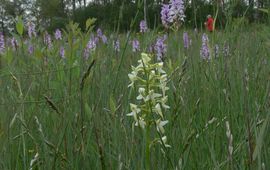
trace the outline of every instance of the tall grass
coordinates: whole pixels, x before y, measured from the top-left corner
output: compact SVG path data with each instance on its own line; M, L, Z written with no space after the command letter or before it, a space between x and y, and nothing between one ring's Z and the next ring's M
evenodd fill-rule
M31 160L33 169L144 169L144 143L141 130L132 126L132 120L125 115L129 112L129 105L136 97L136 92L127 88L128 84L128 74L139 58L141 53L133 53L129 44L121 59L121 53L125 49L126 34L119 35L121 46L120 54L114 51L111 39L108 45L100 44L87 61L82 57L90 32L82 33L76 27L71 25L65 35L64 41L54 41L52 50L45 49L41 37L32 40L35 47L34 55L29 55L26 47L21 47L15 52L9 47L1 57L2 65L0 73L0 169L30 169ZM182 31L170 33L167 40L168 48L165 63L165 69L169 76L169 104L172 108L164 114L169 121L166 131L168 142L172 147L167 155L163 154L158 146L153 145L151 155L151 169L267 169L270 165L269 161L270 153L269 122L270 80L269 60L270 33L268 28L261 25L260 29L254 28L246 28L241 30L219 31L209 35L211 48L218 43L220 47L219 56L207 62L200 59L201 36L202 32L196 34L191 30L187 30L192 40L192 46L187 50L183 49ZM146 51L149 44L153 42L159 33L154 30L145 34L131 34L131 39L135 37L140 40L142 51ZM230 129L233 136L233 152L231 160L228 159L228 140L226 134L226 120L230 125ZM65 44L66 58L61 60L59 53L60 44ZM222 46L229 45L229 55L225 56L222 50ZM173 162L172 167L166 156ZM95 63L89 68L93 60Z

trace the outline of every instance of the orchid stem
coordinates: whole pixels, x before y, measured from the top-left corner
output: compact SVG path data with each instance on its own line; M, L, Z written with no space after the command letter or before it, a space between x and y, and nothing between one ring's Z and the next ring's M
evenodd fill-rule
M150 129L149 125L147 125L145 133L146 140L145 157L146 157L145 168L146 170L150 170L151 169L150 166Z

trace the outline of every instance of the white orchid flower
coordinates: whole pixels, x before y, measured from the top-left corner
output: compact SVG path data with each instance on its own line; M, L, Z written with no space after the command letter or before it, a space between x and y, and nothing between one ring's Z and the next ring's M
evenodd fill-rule
M138 81L137 72L133 71L129 74L128 75L128 76L131 82L128 86L129 87L133 87L134 85L134 83L137 79Z
M139 88L138 92L139 90L139 97L138 95L136 99L139 100L146 99L144 98L145 92L145 88Z
M168 96L165 96L161 98L161 104L164 109L168 109L171 107L167 105L166 104L168 100Z
M156 97L157 98L162 96L162 95L158 93L155 93L154 90L150 90L149 93L148 97L147 95L145 101L150 101L148 100L154 101Z
M141 55L143 63L145 64L143 65L148 65L149 61L151 61L151 58L147 55L149 54L143 53Z
M154 109L154 110L156 113L157 114L161 116L163 119L163 116L160 104L158 103L157 103Z
M137 105L131 103L130 106L132 112L128 113L127 116L133 116L135 121L138 122L137 114L141 112L141 111L140 107L139 109Z
M163 62L161 62L157 64L157 69L159 73L163 74L167 73L162 69L163 67Z
M167 144L167 137L165 136L162 137L162 142L161 141L159 141L162 145L162 143L163 142L165 146L165 147L169 147L170 149L171 146Z
M164 126L170 121L167 120L163 121L159 119L156 121L156 123L157 131L162 133L163 135L165 132Z
M143 129L145 129L146 123L144 120L145 119L140 118L139 121L138 120L135 124L135 126L139 126Z

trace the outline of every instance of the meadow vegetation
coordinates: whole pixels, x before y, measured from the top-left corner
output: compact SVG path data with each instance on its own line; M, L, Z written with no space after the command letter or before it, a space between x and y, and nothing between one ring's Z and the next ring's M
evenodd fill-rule
M145 32L132 32L118 34L94 29L95 19L87 20L85 31L81 31L78 24L71 22L65 28L50 35L45 31L35 32L34 25L24 24L19 18L16 27L17 32L5 37L4 46L0 47L0 169L149 169L260 169L265 170L270 167L270 141L269 132L270 110L270 34L269 25L245 25L240 20L222 30L215 30L212 34L203 29L193 30L182 25L178 30L168 31L149 30ZM168 108L164 107L160 119L168 121L164 127L167 141L160 141L162 129L151 126L148 130L148 138L145 137L144 122L138 122L128 115L132 110L130 103L140 105L144 104L138 96L139 87L157 87L154 86L135 84L130 87L130 73L140 62L143 76L152 73L146 66L145 60L140 60L143 55L150 57L152 63L163 63L163 69L166 73L166 92ZM209 56L204 58L203 44L208 47ZM146 143L150 143L149 156L145 153L147 147ZM151 107L142 120L152 113ZM160 68L156 65L151 67L154 72ZM165 73L157 72L157 79ZM205 36L209 37L206 42L201 38ZM159 46L168 50L161 52ZM135 24L130 29L140 26Z

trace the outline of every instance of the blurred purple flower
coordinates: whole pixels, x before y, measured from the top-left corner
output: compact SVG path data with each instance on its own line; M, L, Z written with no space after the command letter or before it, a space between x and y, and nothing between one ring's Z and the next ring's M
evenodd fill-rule
M161 13L161 17L162 23L167 29L171 24L176 23L183 22L186 16L185 17L184 11L185 9L183 0L170 0L169 4L163 4L162 6Z
M95 38L93 39L92 37L88 42L86 48L84 50L84 58L87 60L89 58L90 52L91 52L95 51L96 47L96 43Z
M33 54L34 50L34 48L30 43L28 47L28 52L29 54Z
M116 52L120 52L120 43L118 39L113 42L114 49Z
M158 61L164 60L164 55L166 54L167 50L167 45L165 43L166 38L167 40L167 36L165 35L162 37L158 37L154 48L157 56Z
M0 32L0 53L3 53L5 49L5 43L4 36L2 32Z
M101 38L103 35L103 33L101 29L99 27L97 30L97 36Z
M208 36L205 32L202 36L202 42L204 43L208 43L209 41Z
M182 21L184 21L185 17L186 17L184 13L184 4L183 0L171 0L170 3L170 7L169 14L170 18L169 19L171 23Z
M58 29L56 29L55 34L54 33L55 37L56 40L61 40L62 38L62 34L60 30Z
M223 49L223 54L226 58L227 57L230 55L230 49L228 44L226 43L225 42Z
M103 44L107 44L108 40L106 36L105 36L100 28L98 28L97 31L97 37L95 37L96 45L98 43L99 39L101 39L103 43Z
M106 44L108 43L108 40L106 36L104 35L103 34L101 38L103 43Z
M148 31L147 22L145 20L141 20L143 21L140 21L140 32L144 33Z
M217 44L215 44L214 49L214 54L215 58L217 58L219 54L219 45Z
M36 37L37 36L35 28L35 24L31 22L29 22L28 25L28 34L29 38L32 38L33 36Z
M140 51L140 44L138 40L133 40L132 43L132 51L135 52L136 52Z
M16 39L16 38L13 37L10 42L13 49L14 50L16 50L18 47L18 43Z
M44 42L49 50L50 49L52 48L52 44L51 37L49 33L45 32L44 38Z
M201 58L206 60L210 60L210 53L208 45L208 40L209 42L207 34L204 33L202 37L202 46L200 50L200 54Z
M96 41L91 39L90 39L87 45L87 49L90 49L91 51L95 51L96 47Z
M161 17L162 23L164 26L164 27L168 28L170 23L170 14L169 16L170 10L170 6L167 4L163 4L162 6L161 13Z
M59 51L60 55L60 56L62 59L65 58L65 48L62 46L60 49L60 53Z
M187 32L184 32L183 35L184 48L187 49L188 49L190 44L189 37Z

